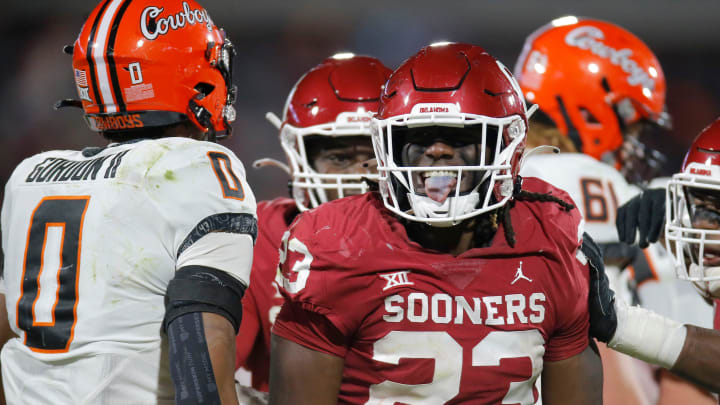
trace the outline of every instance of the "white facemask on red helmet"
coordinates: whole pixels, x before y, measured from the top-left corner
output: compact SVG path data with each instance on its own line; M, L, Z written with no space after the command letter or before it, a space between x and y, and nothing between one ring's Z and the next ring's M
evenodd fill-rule
M310 209L328 201L327 190L334 190L340 198L352 193L365 193L370 189L366 180L377 181L377 174L339 174L319 173L308 160L307 137L322 137L367 136L370 142L370 124L372 113L377 111L381 91L391 71L376 58L345 53L330 57L301 77L291 91L284 108L282 121L273 114L268 112L268 119L280 129L280 141L289 163L288 171L292 177L292 194L300 210Z
M382 95L379 112L374 120L373 144L378 162L380 188L386 208L406 219L423 222L436 226L451 226L463 220L501 207L512 197L520 159L524 149L528 114L523 96L518 85L509 70L480 47L459 43L441 43L425 47L405 62L392 74ZM421 127L475 128L482 136L476 164L457 166L403 166L399 152L400 132ZM442 177L446 188L439 196L431 192L434 185L434 177ZM476 182L470 191L460 189L464 176L472 176ZM425 181L424 187L416 186L418 173Z
M704 295L720 298L720 119L703 130L693 142L682 166L682 171L674 175L667 186L667 196L665 236L667 249L674 256L676 272L679 278L692 281Z

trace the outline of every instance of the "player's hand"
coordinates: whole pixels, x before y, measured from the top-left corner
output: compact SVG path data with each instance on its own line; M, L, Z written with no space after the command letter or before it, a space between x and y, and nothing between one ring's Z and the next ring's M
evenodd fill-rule
M581 250L587 259L590 270L590 284L588 300L588 308L590 316L590 335L598 340L606 343L610 341L614 335L617 328L617 315L613 303L615 299L615 292L610 288L608 279L606 274L601 251L597 244L585 232L583 239Z
M627 202L618 209L616 221L616 225L620 241L630 244L634 243L637 230L639 232L639 237L638 244L640 248L646 248L649 244L657 241L665 223L665 214L666 194L665 189L659 188L654 189L647 189Z

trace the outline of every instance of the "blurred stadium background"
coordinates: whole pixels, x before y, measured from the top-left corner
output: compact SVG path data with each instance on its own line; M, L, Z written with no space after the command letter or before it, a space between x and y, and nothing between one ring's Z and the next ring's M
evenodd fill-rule
M720 114L720 1L714 0L606 0L593 2L568 0L543 1L533 0L411 0L397 1L265 0L257 1L199 0L208 10L216 23L227 30L238 51L234 73L239 92L234 137L225 143L245 162L249 180L259 200L287 194L287 177L276 168L251 169L250 163L261 156L284 159L275 130L263 117L267 111L280 113L289 90L301 74L331 54L346 51L377 56L392 69L424 45L441 40L470 42L484 47L512 69L527 34L557 17L570 14L608 20L628 29L644 40L655 52L664 68L668 83L668 109L674 120L674 130L647 142L669 156L664 174L669 175L678 169L687 146L698 132ZM26 157L43 150L105 144L104 140L86 127L78 109L55 111L51 107L57 99L76 97L71 66L71 57L62 53L62 47L74 41L87 14L95 5L95 1L10 0L0 14L0 178L4 185L14 166Z

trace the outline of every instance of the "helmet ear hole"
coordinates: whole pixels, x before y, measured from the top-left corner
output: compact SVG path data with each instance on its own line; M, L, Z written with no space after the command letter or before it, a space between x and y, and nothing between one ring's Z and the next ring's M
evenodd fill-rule
M197 84L196 84L194 88L199 93L196 99L200 100L202 99L206 96L212 93L212 92L215 88L216 87L211 84L202 82Z
M580 106L579 109L581 115L586 124L593 125L598 125L601 123L600 122L586 107Z

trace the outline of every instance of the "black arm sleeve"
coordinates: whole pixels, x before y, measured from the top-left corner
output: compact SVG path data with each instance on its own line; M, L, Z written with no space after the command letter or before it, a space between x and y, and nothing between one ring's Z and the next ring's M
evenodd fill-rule
M165 303L166 311L163 323L163 330L167 331L168 325L176 318L185 314L196 312L210 312L218 314L228 319L237 333L242 317L242 306L241 302L246 286L241 282L226 272L208 267L198 266L186 266L177 271L174 279L169 282L165 297Z
M192 405L197 404L210 405L221 404L205 336L202 313L198 312L180 314L168 323L167 330L169 345L169 357L171 377L175 387L175 400L177 405Z

